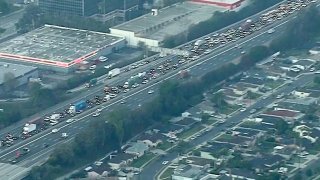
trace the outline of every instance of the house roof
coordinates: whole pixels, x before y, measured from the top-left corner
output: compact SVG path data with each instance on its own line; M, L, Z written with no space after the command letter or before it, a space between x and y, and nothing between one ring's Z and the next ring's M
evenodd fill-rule
M129 154L123 153L121 153L109 160L109 163L119 164L130 159L132 159L137 156Z
M242 128L236 128L234 131L241 133L238 135L242 136L249 137L251 138L259 134L260 131L252 129Z
M203 168L189 165L181 165L176 169L180 169L175 171L174 170L174 175L177 176L192 178L196 178L202 174L203 172Z
M141 141L148 140L152 142L152 143L156 143L158 141L162 141L166 138L163 134L159 133L145 133L141 135L136 139Z
M190 164L201 166L210 165L213 161L214 160L198 157L194 157L195 156L191 157L189 157L186 159L192 161L192 163Z
M176 124L184 126L189 126L197 122L199 122L193 119L194 118L186 117L188 118L183 118L183 119L175 123Z
M257 157L251 160L250 163L254 168L264 168L268 166L272 166L284 160L285 160L285 158L279 155L264 154L264 155L260 156L262 157Z
M236 168L232 168L232 170L231 168L229 172L228 170L226 174L229 174L231 172L232 175L240 176L253 179L257 179L257 176L252 172L248 170L244 169Z
M259 85L259 86L264 84L265 83L263 79L259 78L249 77L250 78L246 78L242 80L241 81L241 82L249 84Z
M294 104L305 105L307 106L317 102L317 99L312 97L306 97L304 98L291 99L287 99L283 102L293 103Z
M274 124L274 125L280 121L283 121L284 119L280 117L277 117L265 115L261 114L263 115L259 115L258 117L263 119L263 122L268 123Z
M142 154L149 149L148 145L142 142L136 142L132 144L132 146L127 149L126 150L125 152L131 153Z
M288 117L292 118L298 116L299 113L294 111L286 110L272 110L274 111L270 111L263 114L266 115L268 115L282 117Z

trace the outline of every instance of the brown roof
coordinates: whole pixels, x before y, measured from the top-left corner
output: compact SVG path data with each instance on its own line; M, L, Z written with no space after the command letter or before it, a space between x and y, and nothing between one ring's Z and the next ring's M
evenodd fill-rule
M272 111L264 113L265 115L269 115L281 117L296 117L298 114L298 112L287 110L276 110Z

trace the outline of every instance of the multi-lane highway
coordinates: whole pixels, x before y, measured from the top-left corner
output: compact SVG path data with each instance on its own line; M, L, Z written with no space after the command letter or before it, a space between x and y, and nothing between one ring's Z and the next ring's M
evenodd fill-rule
M167 79L177 77L178 70L185 68L190 68L190 73L194 76L198 76L226 63L241 55L241 51L248 50L252 47L261 44L263 44L278 36L283 29L287 19L278 22L273 25L277 33L269 34L265 33L270 27L263 28L260 31L253 34L236 42L226 45L215 50L211 54L207 55L176 70L168 73L156 79L144 86L142 86L118 97L107 103L100 106L105 112L110 111L116 107L114 106L119 106L123 98L128 102L122 105L132 108L138 108L138 104L141 104L148 100L152 99L153 94L148 94L149 89L156 90L161 82ZM40 133L32 137L17 143L13 146L6 149L2 149L0 153L0 161L5 163L9 160L15 157L15 152L25 147L29 147L30 151L26 157L22 157L17 164L18 166L29 167L43 161L44 159L55 146L69 140L77 134L82 129L86 127L89 122L93 119L92 115L92 111L87 111L75 117L77 120L69 124L62 123L58 125L60 130L59 133L53 133L49 130ZM126 81L129 76L136 74L139 72L145 71L165 60L172 57L168 57L151 63L134 70L129 71L125 74L120 75L120 77L109 80L106 83L111 85L122 84ZM8 166L0 165L1 169L0 174L7 175L13 180L15 176L11 173L18 171L22 173L23 171L14 166ZM86 96L95 96L98 91L101 92L102 85L101 85L90 90L91 92L87 93ZM61 132L67 132L70 137L66 140L60 140ZM21 128L23 124L17 128L11 128L9 132L21 132ZM234 48L235 44L242 46L242 49ZM65 109L67 106L63 104L58 110ZM43 146L46 143L50 145L47 149ZM5 134L9 131L5 131L1 135ZM147 96L151 98L144 98ZM47 114L47 112L43 114L42 115ZM170 155L166 157L167 159Z

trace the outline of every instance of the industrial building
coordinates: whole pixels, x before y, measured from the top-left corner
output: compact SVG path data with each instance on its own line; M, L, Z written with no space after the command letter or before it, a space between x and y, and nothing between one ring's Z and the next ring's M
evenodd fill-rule
M225 8L231 10L236 8L240 6L243 1L246 1L244 0L193 0L191 1L203 4L212 5L219 7Z
M178 3L162 9L153 9L150 13L140 17L116 26L110 28L110 33L116 35L124 36L129 46L138 47L142 43L148 46L158 47L162 45L164 40L169 37L170 37L186 32L188 28L193 25L211 18L215 11L222 11L226 9L196 3L188 2L184 2L182 3Z
M38 3L39 7L43 12L51 14L61 15L82 16L89 16L94 14L98 12L98 4L100 0L38 0Z
M7 76L9 72L10 74L14 75L14 79L11 80L14 81L13 85L14 87L18 87L28 83L30 78L37 78L39 77L38 68L36 67L8 63L0 62L0 94L1 94L7 90L5 85L7 80L5 77L6 76Z
M106 55L115 51L125 46L125 39L122 37L105 33L61 27L49 25L45 25L45 26L7 41L0 44L0 62L16 63L35 66L41 69L45 69L53 71L66 73L74 71L83 62L95 59L102 55Z

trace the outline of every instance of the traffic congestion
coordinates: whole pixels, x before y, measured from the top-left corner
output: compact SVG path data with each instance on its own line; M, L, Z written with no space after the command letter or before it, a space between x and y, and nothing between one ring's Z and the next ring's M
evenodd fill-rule
M126 94L131 91L147 84L157 81L158 78L169 73L178 73L180 79L184 79L190 75L186 65L194 62L204 56L209 56L211 52L232 42L236 42L268 26L267 34L276 33L276 29L271 24L281 20L291 14L302 9L312 3L317 2L314 0L295 0L280 5L275 9L263 14L257 19L247 19L240 27L230 28L221 33L213 33L186 45L179 49L189 51L185 56L162 56L158 55L154 56L152 60L144 60L133 64L123 68L116 68L109 71L107 78L112 79L120 75L127 75L140 67L145 67L152 62L157 61L156 65L143 71L129 77L126 81L119 84L106 84L101 92L90 99L83 99L71 104L62 111L47 115L43 117L38 117L28 122L21 129L21 134L14 134L8 133L1 141L1 149L9 147L13 145L17 142L22 141L50 128L52 133L61 133L61 140L68 139L68 134L55 127L62 122L68 123L72 123L77 120L77 115L93 108L97 108L92 115L94 117L100 117L102 109L97 106L110 102L116 98L121 99L120 104L125 104ZM11 163L16 163L19 159L30 151L26 146L17 151L14 160L11 160ZM150 88L147 95L154 94L155 90ZM50 142L43 144L43 148L50 146ZM236 44L235 48L242 49L241 45ZM242 50L240 55L247 53ZM92 88L89 84L88 88Z

